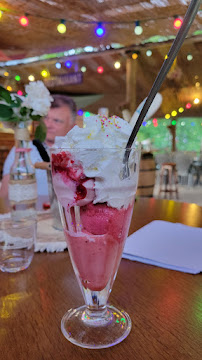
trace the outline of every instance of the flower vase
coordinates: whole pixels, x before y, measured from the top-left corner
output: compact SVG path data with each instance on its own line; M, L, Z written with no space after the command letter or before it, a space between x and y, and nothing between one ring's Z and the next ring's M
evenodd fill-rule
M37 189L35 173L35 169L31 161L30 156L30 137L29 132L27 126L27 122L19 122L15 128L15 159L10 171L10 175L8 191L10 204L11 208L11 216L14 221L16 221L29 217L36 218L36 211Z

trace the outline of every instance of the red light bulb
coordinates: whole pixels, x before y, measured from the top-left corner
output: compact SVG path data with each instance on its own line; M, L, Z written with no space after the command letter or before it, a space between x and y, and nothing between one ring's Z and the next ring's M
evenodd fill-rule
M101 74L102 74L104 70L102 66L100 66L97 68L97 72Z
M190 104L192 103L187 103L186 105L186 109L190 109L192 105Z
M28 18L25 16L21 16L19 20L20 24L25 27L26 26L28 26L29 22Z
M175 18L173 25L175 29L179 29L181 26L183 22L183 20L182 19L177 17L178 18Z
M19 91L18 89L17 94L21 96L23 95L23 92L20 90Z

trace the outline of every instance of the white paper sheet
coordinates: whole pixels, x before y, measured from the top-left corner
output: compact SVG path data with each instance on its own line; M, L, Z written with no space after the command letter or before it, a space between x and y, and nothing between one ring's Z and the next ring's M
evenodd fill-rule
M164 221L153 221L131 235L127 238L122 257L127 259L134 260L144 263L189 273L196 274L202 271L202 228L196 228L177 223L172 223Z

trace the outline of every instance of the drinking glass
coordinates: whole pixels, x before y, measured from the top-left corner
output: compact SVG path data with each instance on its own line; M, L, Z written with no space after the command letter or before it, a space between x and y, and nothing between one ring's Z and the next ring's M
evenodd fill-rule
M129 333L131 329L131 321L129 316L124 310L120 310L107 303L120 262L125 241L128 234L133 209L135 194L137 188L140 154L139 148L135 148L131 150L128 163L129 173L127 177L124 176L124 166L123 161L125 149L52 149L51 153L53 185L59 202L61 218L68 249L75 274L86 304L76 309L71 309L62 317L61 328L64 335L69 341L81 347L95 349L110 347L122 341Z
M0 270L3 272L7 272L14 273L26 269L30 265L33 258L36 235L36 219L32 219L22 219L16 222L9 219L5 219L0 222Z

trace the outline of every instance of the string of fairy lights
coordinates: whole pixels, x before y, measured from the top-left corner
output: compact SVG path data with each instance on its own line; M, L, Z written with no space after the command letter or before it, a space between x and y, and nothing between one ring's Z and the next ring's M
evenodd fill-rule
M67 25L71 27L71 24L78 25L76 24L85 25L92 25L94 28L94 32L97 37L100 38L104 37L106 34L106 25L134 25L134 33L138 36L143 34L143 28L144 24L150 22L148 21L168 20L168 18L168 17L161 17L142 19L141 21L137 19L130 21L88 21L80 20L62 19L50 18L38 15L33 15L28 13L21 15L14 11L8 11L0 8L0 19L2 19L5 14L9 16L13 16L18 19L19 24L23 27L27 27L31 24L32 18L38 18L43 20L43 21L47 20L51 20L56 23L55 29L56 29L58 33L62 34L66 33L68 29ZM183 20L182 16L176 15L171 15L169 18L172 19L174 29L178 30L181 27ZM199 9L199 14L201 11Z
M51 19L46 17L40 16L34 16L30 14L19 15L19 14L4 11L0 9L0 22L5 15L13 16L18 19L20 25L25 28L31 25L32 18L40 18L45 21L46 19L56 21L56 29L59 34L65 34L67 31L67 24L70 25L71 23L78 24L85 24L94 26L94 32L97 37L100 38L104 37L106 34L106 25L110 25L125 24L127 25L134 24L134 32L136 36L142 35L144 28L144 24L149 21L155 21L164 19L168 19L163 17L152 19L139 20L123 22L107 21L98 22L96 21L75 21L68 19ZM176 125L176 116L184 111L184 109L181 105L178 110L174 110L169 114L165 114L165 119L167 120L171 119L172 125ZM173 25L174 29L179 30L183 22L183 18L180 16L174 15L169 17L169 18L173 18ZM69 59L61 63L58 60L55 64L56 69L60 70L64 65L67 69L71 69L73 66L73 62ZM40 76L45 79L50 77L50 70L46 68L40 71ZM113 63L115 70L119 70L122 66L121 61L118 60ZM98 74L103 74L105 70L103 66L98 66L96 70ZM136 60L141 53L134 51L131 55L133 60ZM28 81L35 81L37 76L31 73L28 77ZM20 83L21 79L20 75L16 74L14 78L17 83ZM145 54L149 57L153 55L152 50L148 49L147 49ZM193 105L197 105L200 103L200 99L196 97L193 101ZM157 119L153 119L152 123L154 127L158 127L158 123ZM193 55L189 53L187 56L187 61L193 60ZM84 73L87 71L86 66L81 66L80 71ZM9 71L5 71L3 75L8 78L10 77ZM83 51L93 51L93 47L89 46ZM186 104L186 109L190 109L192 106L191 102ZM73 56L75 52L75 49L73 49L68 51L68 55L71 55L70 52L71 51ZM13 91L12 85L7 85L7 90ZM23 90L17 90L18 95L23 95ZM195 85L195 86L199 88L201 83L198 80ZM143 126L150 125L150 122L143 122ZM83 115L83 112L80 108L79 115ZM85 116L89 116L88 113L89 112L85 112Z
M185 106L186 107L180 106L177 110L173 109L170 113L166 113L165 115L165 119L167 120L171 120L171 125L176 125L176 121L177 115L181 115L184 111L185 109L187 110L191 109L192 106L197 105L201 102L200 98L199 97L195 97L192 102L187 102ZM158 120L154 118L153 120L145 121L143 122L143 126L145 126L153 124L154 128L158 126ZM50 75L50 71L47 69L43 69L40 74L42 78L48 78ZM194 79L195 79L195 87L198 91L201 85L199 81L199 77L196 75ZM67 69L71 69L73 65L71 61L67 60L64 64L64 65ZM119 70L121 66L121 62L119 61L115 61L113 65L114 65L115 70ZM78 115L82 116L83 114L86 116L90 116L90 115L89 111L84 113L80 108L78 111ZM103 74L104 70L103 66L98 66L97 69L97 73L99 74ZM32 74L30 74L27 79L31 82L36 80L36 76ZM140 53L133 52L132 55L133 60L137 60ZM16 83L20 83L21 79L20 75L15 75L14 79L15 79ZM61 69L62 65L59 61L54 64L57 69ZM81 66L80 70L84 73L88 70L85 66ZM8 71L4 71L4 76L9 78L10 74ZM12 86L8 85L7 84L7 88L11 93L13 90ZM18 89L17 94L19 95L23 95L23 91ZM185 126L183 122L181 122L181 126ZM149 56L153 55L149 53ZM146 54L148 51L147 49ZM186 59L189 61L191 60Z

